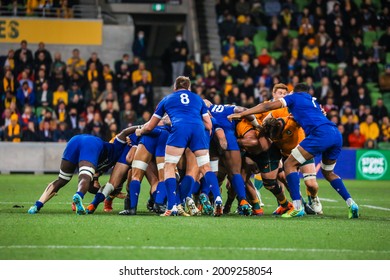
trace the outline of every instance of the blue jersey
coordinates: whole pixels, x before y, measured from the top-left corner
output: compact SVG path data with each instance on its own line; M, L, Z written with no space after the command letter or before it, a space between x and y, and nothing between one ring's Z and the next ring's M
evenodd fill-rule
M187 90L179 90L163 98L158 105L154 114L154 116L160 119L163 117L164 113L167 113L170 118L172 125L172 129L176 126L191 125L195 124L199 125L203 125L203 121L202 116L208 114L208 110L206 106L200 96Z
M286 96L280 99L285 106L287 107L294 117L294 118L304 130L307 137L312 131L320 126L325 124L335 126L335 124L326 118L323 114L321 110L320 106L316 100L316 98L307 93L303 92L298 92Z
M127 143L121 141L116 138L113 143L106 142L95 136L83 134L81 135L77 135L71 138L72 139L68 142L63 154L63 159L72 162L73 164L77 164L81 161L87 161L93 164L97 172L104 172L114 165L120 157Z
M225 130L228 129L235 130L236 122L234 121L232 122L228 120L227 116L234 114L235 105L213 105L211 106L210 106L209 110L211 114L216 120L219 126Z

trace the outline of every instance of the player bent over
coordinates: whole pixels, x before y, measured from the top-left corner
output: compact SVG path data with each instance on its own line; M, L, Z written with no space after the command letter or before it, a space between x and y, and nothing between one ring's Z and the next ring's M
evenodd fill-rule
M68 142L63 154L60 166L60 171L57 179L49 184L39 199L28 211L29 215L38 213L45 203L49 200L63 187L70 181L77 167L79 171L78 180L78 188L76 194L72 197L76 207L76 213L80 215L86 213L82 201L85 194L88 190L93 178L95 172L99 172L114 164L118 159L122 153L126 145L126 137L135 131L138 127L134 126L122 130L117 136L113 143L106 142L97 137L90 135L79 135L75 136Z
M319 105L315 98L308 93L309 87L304 84L297 84L294 88L293 93L275 101L260 104L239 114L234 114L229 116L230 119L239 119L247 115L255 113L261 113L287 106L297 122L305 131L306 137L299 145L292 150L291 154L285 162L285 166L286 178L289 186L294 208L281 216L285 218L298 217L304 215L299 187L300 181L298 173L298 169L300 165L320 154L322 155L321 170L325 178L346 202L349 209L349 218L359 218L358 206L351 197L341 178L334 173L334 168L341 151L342 143L342 137L335 124L327 119L323 114Z

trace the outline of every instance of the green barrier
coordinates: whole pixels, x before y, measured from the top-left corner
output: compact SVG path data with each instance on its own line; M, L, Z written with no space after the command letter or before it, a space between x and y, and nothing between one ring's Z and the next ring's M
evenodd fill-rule
M384 150L356 150L357 154L356 155L356 162L357 170L356 175L357 175L356 179L365 180L390 180L390 171L389 167L390 157L390 151Z

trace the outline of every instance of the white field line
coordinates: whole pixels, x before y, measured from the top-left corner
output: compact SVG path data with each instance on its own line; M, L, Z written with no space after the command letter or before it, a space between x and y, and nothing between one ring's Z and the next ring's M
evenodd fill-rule
M171 246L98 246L100 245L92 246L88 246L80 245L82 246L69 245L71 246L63 245L12 245L8 246L0 246L0 249L50 249L54 250L61 249L82 249L105 250L156 250L165 251L180 250L184 251L195 250L207 250L214 251L221 250L221 247L201 247ZM365 250L343 249L329 249L307 248L278 248L256 247L224 247L223 250L246 251L261 251L284 252L301 252L324 253L359 253L366 254L364 253L379 254L390 254L390 251L386 250L381 251L375 250Z

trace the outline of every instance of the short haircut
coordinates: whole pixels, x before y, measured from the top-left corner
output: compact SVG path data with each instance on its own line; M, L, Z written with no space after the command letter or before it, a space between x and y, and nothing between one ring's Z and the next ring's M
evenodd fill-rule
M293 91L296 92L309 92L310 89L308 85L302 83L298 83L294 88Z
M190 88L191 84L191 82L189 78L184 76L181 76L177 77L174 85L174 89L177 90L184 89L188 90Z
M288 91L288 88L285 84L281 83L277 83L279 84L275 84L272 91L274 93L279 89L283 89L287 91Z

